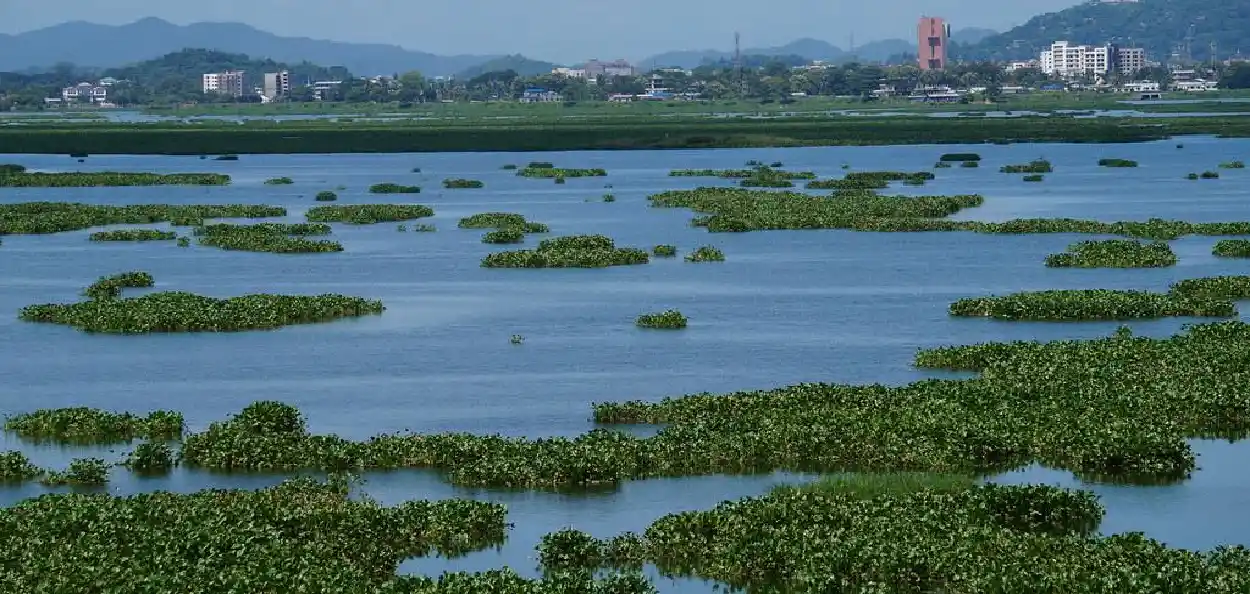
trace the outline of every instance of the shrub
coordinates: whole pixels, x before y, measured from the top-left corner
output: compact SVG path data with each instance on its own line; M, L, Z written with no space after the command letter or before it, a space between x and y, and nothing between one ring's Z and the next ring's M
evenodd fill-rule
M417 186L406 186L388 182L375 184L370 186L369 192L375 194L415 194L421 192L421 188Z
M315 201L322 202L330 202L335 201L339 198L335 192L326 190L318 192L315 197Z
M176 232L171 232L149 229L127 229L92 233L88 238L92 241L153 241L174 240L177 236Z
M652 253L658 257L675 257L677 254L677 248L672 245L662 244L654 246Z
M725 260L723 252L717 248L710 246L702 246L693 251L685 257L686 261L693 262L721 262Z
M636 325L641 328L658 329L683 329L687 327L688 321L686 317L678 310L667 310L663 312L640 315L636 320Z
M275 178L267 179L263 184L270 185L290 185L294 183L293 179L289 177L279 177Z
M509 228L497 229L486 233L482 239L482 243L497 244L515 244L524 242L524 234L520 229L510 227Z

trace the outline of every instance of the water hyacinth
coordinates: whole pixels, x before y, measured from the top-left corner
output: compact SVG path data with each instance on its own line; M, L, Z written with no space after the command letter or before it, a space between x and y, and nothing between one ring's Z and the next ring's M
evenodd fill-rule
M1040 174L1031 174L1023 176L1022 180L1025 182L1041 182L1044 180L1044 176Z
M1105 158L1099 160L1098 164L1100 167L1119 168L1133 168L1138 167L1138 162L1133 160L1113 158Z
M668 310L658 313L653 313L640 315L636 320L636 325L641 328L658 329L683 329L687 327L688 321L686 317L678 310Z
M1233 303L1227 300L1128 290L1086 289L1082 290L1052 290L1016 293L1009 295L960 299L949 306L950 315L962 317L988 317L1003 320L1071 321L1144 319L1179 316L1206 317L1234 317L1237 312Z
M658 257L675 257L677 254L677 249L674 245L661 244L653 247L652 254Z
M406 186L388 182L375 184L370 186L369 192L375 194L415 194L421 192L421 188L417 186Z
M531 165L517 171L516 175L523 177L536 178L553 178L557 180L568 178L591 177L601 177L607 175L607 170L600 168L568 169L564 168L544 167L533 167L532 163ZM542 165L550 165L545 163Z
M1053 166L1047 159L1037 159L1025 164L1007 165L1000 168L1000 172L1005 173L1045 174L1053 172Z
M0 234L41 234L80 230L98 226L125 224L149 224L167 222L178 224L199 225L206 219L219 218L257 218L286 216L287 212L285 208L262 205L171 205L167 204L112 206L56 202L29 202L0 205Z
M442 182L445 189L463 189L482 188L484 187L484 183L478 180L462 179L446 179Z
M118 298L123 288L144 288L154 286L154 279L150 273L139 271L133 271L113 275L101 278L84 290L84 295L95 300Z
M71 461L67 469L63 471L50 472L39 481L46 486L100 486L106 484L108 480L108 465L104 460L97 458L76 458Z
M164 443L144 442L136 446L127 456L123 464L133 472L144 475L155 475L168 473L176 464L175 456L171 448Z
M1213 255L1219 257L1242 258L1250 258L1250 240L1220 240L1213 246Z
M701 246L693 251L684 258L689 262L723 262L725 259L723 252L719 249L713 246Z
M41 409L8 417L4 423L4 430L15 434L24 440L41 443L46 442L78 445L124 443L139 438L154 440L173 440L181 438L185 426L182 414L178 412L159 410L142 417L127 413L116 413L84 407Z
M337 200L339 198L335 192L326 190L328 191L324 191L318 192L315 196L314 200L320 202L332 202Z
M0 574L0 590L7 592L129 592L152 591L203 594L225 592L445 592L440 588L420 589L429 579L396 576L397 567L404 559L436 555L455 557L503 543L507 526L504 505L466 500L408 501L392 507L348 497L347 481L332 476L326 484L307 479L288 480L277 486L254 491L213 489L187 494L159 492L120 497L97 494L59 494L30 499L0 510L0 525L7 537L0 547L0 563L21 569ZM65 542L41 552L36 542ZM455 583L480 583L467 578ZM445 590L465 594L471 590Z
M1143 242L1135 240L1103 240L1101 241L1082 241L1070 245L1065 253L1048 255L1044 264L1048 267L1109 268L1149 268L1174 266L1177 262L1177 257L1166 242Z
M550 231L546 224L527 221L523 215L503 212L485 212L462 218L458 223L458 227L464 229L517 229L525 233L546 233Z
M289 177L278 177L265 180L264 185L290 185L294 183L293 179Z
M223 224L199 226L194 231L200 245L215 247L223 250L280 253L322 253L343 251L343 246L337 242L326 240L309 240L306 236L318 236L332 233L329 224L317 223L289 224L265 223L249 225Z
M960 168L979 168L979 161L964 161L960 163Z
M125 229L92 233L88 239L92 241L159 241L172 240L176 239L177 234L173 232L150 229Z
M947 153L940 156L939 161L942 162L977 162L981 160L981 156L976 153Z
M508 228L498 229L487 232L482 239L482 243L495 244L512 244L523 243L524 239L524 234L520 229L510 227Z
M1240 160L1232 160L1234 161L1225 162L1220 164L1219 167L1223 169L1243 169L1246 167L1244 162Z
M306 214L306 219L311 222L321 222L325 223L336 222L352 224L372 224L384 222L397 222L435 216L433 210L427 206L419 205L377 204L363 204L365 205L327 206L320 206L309 209Z
M24 453L17 451L0 452L0 483L19 483L35 479L43 475L44 471L33 465Z
M115 187L181 185L200 185L217 186L228 185L231 180L229 175L205 173L181 173L171 174L108 172L68 172L62 173L12 172L6 173L0 170L0 187L56 188L79 187Z
M634 248L618 248L610 238L600 235L581 235L560 237L543 240L536 249L493 253L486 256L481 265L488 268L596 268L614 266L647 264L650 256L645 251Z

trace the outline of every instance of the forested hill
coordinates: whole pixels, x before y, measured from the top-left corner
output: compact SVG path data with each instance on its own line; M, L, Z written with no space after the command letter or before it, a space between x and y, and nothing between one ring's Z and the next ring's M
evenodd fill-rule
M1035 58L1055 40L1064 40L1084 44L1098 44L1114 42L1124 46L1144 47L1151 60L1166 60L1177 44L1182 43L1193 25L1192 56L1199 60L1210 60L1210 42L1216 42L1218 55L1225 56L1238 50L1250 51L1250 3L1245 0L1141 0L1137 2L1104 3L1100 2L1082 4L1062 11L1037 16L1020 26L970 45L955 45L952 49L957 58L969 60L1010 60Z

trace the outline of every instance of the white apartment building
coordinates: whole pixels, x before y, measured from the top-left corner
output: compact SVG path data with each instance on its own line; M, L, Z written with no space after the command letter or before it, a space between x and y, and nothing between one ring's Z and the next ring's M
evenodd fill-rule
M288 71L284 70L279 72L265 73L264 77L263 92L263 96L272 99L276 97L288 95L290 91L290 77Z
M82 82L75 86L63 88L61 92L61 97L64 102L107 103L108 91L107 86L86 82Z
M207 94L212 93L226 94L236 97L241 97L244 93L244 71L227 71L219 73L205 73L202 77L202 91Z
M1046 50L1042 51L1039 57L1040 66L1043 72L1069 78L1083 75L1102 76L1114 71L1127 75L1134 73L1147 65L1145 50L1141 48L1120 48L1110 45L1098 46L1074 45L1066 41L1056 41Z

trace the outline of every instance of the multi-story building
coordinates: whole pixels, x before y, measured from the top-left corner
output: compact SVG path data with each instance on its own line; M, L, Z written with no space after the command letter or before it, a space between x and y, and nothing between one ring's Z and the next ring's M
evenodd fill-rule
M323 100L331 91L335 91L341 86L343 81L339 80L331 80L327 81L316 81L311 84L314 93L314 97L318 100Z
M1040 57L1041 69L1047 74L1053 74L1068 78L1085 75L1096 76L1104 76L1110 73L1130 75L1148 66L1145 50L1141 48L1121 48L1112 44L1100 46L1074 45L1066 41L1056 41L1046 50L1042 51Z
M209 73L203 74L202 81L202 89L204 93L213 93L224 94L236 97L241 97L244 93L244 72L240 70L233 70L219 73Z
M582 69L585 73L585 77L596 79L602 76L612 77L621 76L633 76L636 72L634 66L627 61L622 59L606 62L602 62L597 59L592 59L585 64Z
M61 97L64 102L68 103L72 102L91 103L95 104L107 102L108 94L108 89L105 85L83 82L74 86L63 88L61 92Z
M264 78L263 90L262 94L267 98L271 99L289 94L290 90L290 76L288 71L284 70L279 72L265 73Z
M947 48L949 41L949 28L942 17L921 17L917 29L918 64L921 70L940 70L947 67Z

